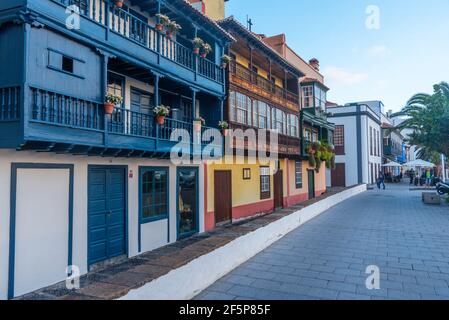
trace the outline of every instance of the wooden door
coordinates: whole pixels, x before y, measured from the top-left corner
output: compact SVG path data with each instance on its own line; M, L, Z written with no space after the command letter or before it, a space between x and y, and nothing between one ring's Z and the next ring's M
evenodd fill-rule
M284 207L283 206L283 170L279 170L275 173L274 178L274 205L275 209Z
M232 217L232 175L231 171L214 171L214 197L215 223L220 224L225 223L231 221Z
M315 171L313 170L308 170L308 198L310 199L314 199L315 197Z
M332 186L333 187L346 187L345 168L345 164L343 163L338 163L337 165L336 163L336 168L331 172Z

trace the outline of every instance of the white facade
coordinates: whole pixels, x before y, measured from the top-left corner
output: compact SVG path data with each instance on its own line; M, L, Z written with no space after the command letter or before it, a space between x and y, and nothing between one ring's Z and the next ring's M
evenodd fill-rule
M329 114L328 120L338 126L344 127L344 151L336 153L336 164L345 164L345 185L350 186L362 183L369 184L373 183L377 180L378 173L381 169L383 148L381 130L380 114L366 105L361 104L357 105L349 105L337 107L331 107L326 110Z
M177 167L168 160L92 157L9 150L0 150L0 299L8 299L8 281L10 257L10 203L16 206L15 241L14 296L19 296L25 293L65 280L67 261L68 241L69 169L58 170L41 168L17 169L16 199L11 202L12 163L26 163L35 166L53 164L73 165L73 222L72 265L77 266L82 274L88 273L88 165L115 166L127 166L127 232L127 256L132 257L168 244L177 241ZM139 248L139 167L167 167L169 171L169 212L168 219L142 224L140 233L141 253ZM204 167L201 165L194 168L199 168L198 201L199 232L204 232L204 183Z

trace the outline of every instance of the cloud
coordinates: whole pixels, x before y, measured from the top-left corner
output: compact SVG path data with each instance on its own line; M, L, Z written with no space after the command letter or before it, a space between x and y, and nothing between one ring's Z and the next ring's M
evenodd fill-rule
M384 45L376 45L371 47L367 50L368 56L378 58L382 58L388 56L390 53L390 51L388 47Z
M330 66L325 69L324 73L327 78L339 84L349 85L353 85L358 84L365 82L368 78L368 74L364 73L351 72L342 68L337 67L333 66Z

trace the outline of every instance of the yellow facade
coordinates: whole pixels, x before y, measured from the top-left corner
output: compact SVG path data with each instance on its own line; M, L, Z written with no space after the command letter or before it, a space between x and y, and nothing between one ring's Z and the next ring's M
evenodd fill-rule
M206 15L212 19L215 20L221 20L225 18L225 1L223 0L202 0L205 5L206 11Z

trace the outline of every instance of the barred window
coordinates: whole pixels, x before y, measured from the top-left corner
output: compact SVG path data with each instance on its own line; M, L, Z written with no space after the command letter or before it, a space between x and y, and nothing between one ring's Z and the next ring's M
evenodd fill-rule
M344 126L342 125L338 125L335 127L334 136L334 145L337 147L344 147Z

